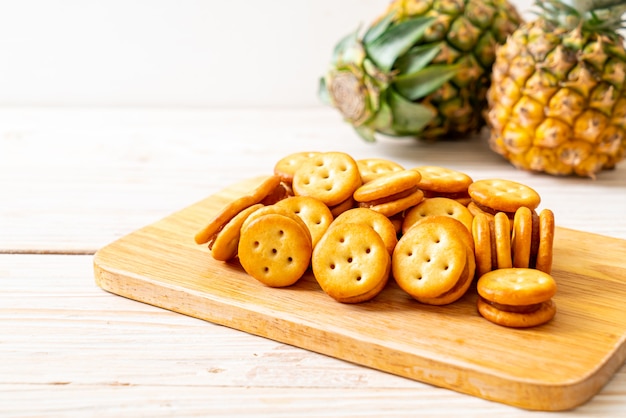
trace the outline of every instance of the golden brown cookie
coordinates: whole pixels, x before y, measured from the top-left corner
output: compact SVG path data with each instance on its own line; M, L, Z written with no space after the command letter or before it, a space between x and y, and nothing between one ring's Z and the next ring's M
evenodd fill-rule
M531 244L532 236L532 213L530 209L526 207L520 207L515 213L513 225L513 231L511 240L512 252L512 261L513 267L524 268L530 267Z
M368 158L364 159L356 160L360 172L363 183L366 183L385 174L392 172L401 171L405 169L398 163L386 159L376 158Z
M439 297L452 289L460 279L466 267L468 248L455 231L440 223L430 222L415 225L400 238L392 256L392 274L399 286L406 292L418 301Z
M549 274L551 273L553 258L553 245L555 229L555 224L554 215L552 211L548 209L544 209L539 213L540 232L539 245L537 253L535 268Z
M511 230L509 218L504 212L498 212L494 217L493 224L494 222L494 231L496 251L496 268L512 268L511 243ZM492 265L494 264L492 259Z
M461 298L467 292L473 281L475 274L475 270L476 266L475 262L474 253L468 249L467 254L467 260L463 271L458 281L451 289L435 298L420 297L417 300L423 303L433 305L446 305L454 302Z
M476 274L479 277L492 270L492 248L490 226L491 221L487 215L480 213L473 218L472 233L475 245L474 248L476 263Z
M402 230L406 232L413 224L422 219L429 216L438 216L436 215L448 216L458 220L471 232L473 216L467 207L453 199L442 197L435 197L426 199L408 210L405 215Z
M214 259L221 261L227 261L236 257L237 253L241 227L250 214L264 206L260 203L251 206L241 211L226 224L217 234L214 240L209 242L209 248Z
M333 221L333 216L329 208L322 202L314 198L306 196L295 196L281 200L274 205L291 211L300 218L301 218L311 234L312 244L314 248L321 237Z
M377 212L367 208L354 208L344 212L335 219L332 225L333 227L343 222L352 223L363 223L371 227L379 234L385 245L390 255L392 254L396 244L397 244L397 234L394 226L389 218Z
M468 192L468 187L473 181L470 176L462 172L448 168L439 166L419 166L412 169L419 171L421 175L421 179L418 186L424 193L426 198L439 197L444 197L456 200L465 205L469 202L470 198Z
M291 217L286 216L276 213L269 213L254 219L250 223L245 222L241 229L241 233L238 248L238 255L241 265L248 274L267 286L274 287L282 287L289 286L297 282L305 272L310 264L312 249L310 237L303 233L302 226Z
M350 155L340 152L324 152L313 156L302 162L295 172L292 184L293 191L296 196L308 196L313 197L332 207L351 197L354 192L362 183L358 167L355 161Z
M535 190L528 186L514 181L502 179L481 179L473 182L468 188L468 192L474 202L482 209L493 214L500 211L509 214L513 214L519 207L527 207L533 210L538 206L541 200L539 195Z
M263 181L247 194L238 198L224 206L210 221L203 229L197 232L194 238L197 244L204 244L215 238L216 235L223 226L241 211L257 203L260 203L263 199L272 194L277 187L279 187L281 181L279 176L275 176L266 177Z
M274 167L274 174L280 177L283 182L290 185L292 184L294 174L297 168L299 168L302 163L312 157L320 154L320 152L314 151L310 151L308 152L305 151L301 152L295 152L284 157L277 161Z
M364 184L354 192L353 197L356 202L363 203L368 203L374 205L382 201L387 201L394 200L412 193L417 189L417 185L421 177L420 173L413 170L403 170L385 174L369 182Z
M374 204L361 203L360 206L369 208L390 218L420 203L423 199L423 192L418 189L407 196L386 202Z
M314 276L324 292L337 301L345 303L358 303L372 299L384 288L388 280L390 269L390 257L384 243L377 232L366 224L343 222L328 229L314 250L311 262Z
M475 244L472 234L460 221L456 219L449 216L441 215L434 215L423 218L411 226L413 226L425 223L438 223L455 232L458 236L468 247L473 253Z
M557 288L556 283L550 275L536 269L524 268L511 268L507 269L498 269L481 276L477 284L478 297L477 306L479 313L488 320L503 326L520 328L536 326L547 322L553 318L556 312L556 307L551 298L555 295Z
M354 200L351 195L349 198L348 198L344 201L336 205L329 207L333 216L336 218L337 217L344 212L351 209L355 207L355 204Z
M297 225L301 227L303 235L307 237L312 243L312 237L311 233L309 229L303 220L292 211L284 207L277 205L272 205L268 206L265 206L256 210L249 215L243 222L241 227L242 229L247 227L247 225L259 217L269 214L279 214L290 218L295 221Z

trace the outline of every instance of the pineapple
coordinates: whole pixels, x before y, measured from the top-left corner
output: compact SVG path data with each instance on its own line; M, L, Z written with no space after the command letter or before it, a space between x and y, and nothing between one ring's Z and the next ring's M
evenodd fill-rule
M538 19L520 26L498 50L492 73L492 83L487 95L489 107L486 118L491 132L489 142L492 149L503 156L517 168L556 175L570 175L594 178L600 170L613 168L624 156L626 147L626 53L621 36L616 32L620 27L626 1L596 0L567 4L563 1L545 0L536 2L540 14Z
M392 136L411 136L433 139L444 136L452 136L478 131L484 124L483 111L486 107L486 95L497 45L504 43L506 39L521 23L521 18L514 6L505 0L395 0L390 3L385 13L370 25L362 36L356 31L339 42L334 50L329 71L320 81L320 98L337 109L365 140L374 141L376 133Z

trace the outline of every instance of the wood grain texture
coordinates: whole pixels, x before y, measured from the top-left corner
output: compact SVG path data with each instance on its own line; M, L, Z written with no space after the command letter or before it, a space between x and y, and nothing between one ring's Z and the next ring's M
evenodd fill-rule
M554 276L560 286L555 301L558 307L557 317L547 325L527 330L506 329L487 322L475 312L475 292L470 292L461 300L450 306L438 307L419 305L391 283L373 302L356 305L339 304L323 293L311 275L307 275L294 286L284 289L267 288L245 274L238 264L215 262L206 248L195 245L193 235L227 202L251 190L259 182L257 178L239 183L124 237L99 250L94 257L96 283L105 290L136 300L341 359L479 397L529 409L560 410L576 407L595 395L626 360L626 317L623 313L623 301L626 294L626 270L622 258L626 250L626 241L559 227L555 239Z

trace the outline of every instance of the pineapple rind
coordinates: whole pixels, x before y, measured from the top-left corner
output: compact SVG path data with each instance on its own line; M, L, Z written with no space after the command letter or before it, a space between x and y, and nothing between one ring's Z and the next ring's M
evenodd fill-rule
M611 169L624 158L626 146L626 53L621 38L586 31L581 24L570 30L555 26L554 22L540 18L521 26L511 35L506 43L498 48L492 74L492 83L487 96L489 107L485 117L491 132L489 140L490 147L520 169L558 175L574 175L593 178L602 170Z

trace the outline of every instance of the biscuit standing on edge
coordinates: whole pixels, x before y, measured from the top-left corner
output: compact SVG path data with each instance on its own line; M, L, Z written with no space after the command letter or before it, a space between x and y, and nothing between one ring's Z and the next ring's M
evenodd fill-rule
M241 211L253 205L261 202L267 197L273 194L276 188L280 187L281 180L279 176L274 175L266 178L250 193L232 201L223 207L221 211L217 213L205 227L196 233L194 239L197 244L204 244L214 239L216 235L223 226Z

